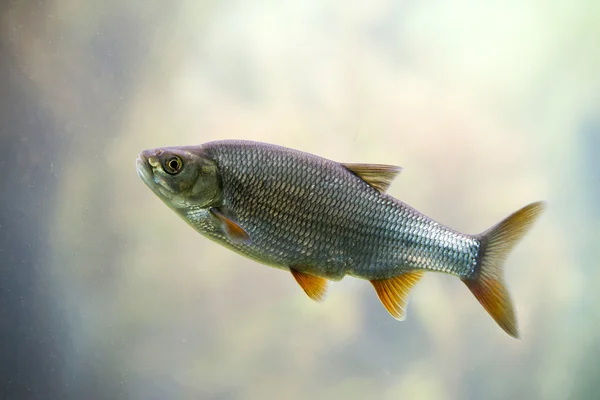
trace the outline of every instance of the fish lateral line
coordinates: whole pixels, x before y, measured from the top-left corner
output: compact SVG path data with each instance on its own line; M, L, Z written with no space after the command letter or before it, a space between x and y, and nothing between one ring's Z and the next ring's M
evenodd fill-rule
M322 302L326 294L329 280L338 280L347 275L370 281L386 310L396 319L405 319L409 293L426 271L447 273L461 279L498 325L510 336L518 337L516 315L504 279L503 265L508 255L546 207L544 201L527 205L479 235L467 235L440 224L399 200L385 193L402 169L391 164L341 163L308 153L271 144L237 140L224 140L195 146L162 147L141 152L136 162L138 174L151 191L201 234L249 258L270 266L291 271L296 281L311 299Z

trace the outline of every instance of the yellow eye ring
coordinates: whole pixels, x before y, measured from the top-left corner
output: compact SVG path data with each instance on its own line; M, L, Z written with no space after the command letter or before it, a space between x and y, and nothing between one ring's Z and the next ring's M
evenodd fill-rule
M164 164L164 170L169 174L173 175L178 174L181 170L183 166L183 163L180 157L176 156L172 156L167 159L166 160Z

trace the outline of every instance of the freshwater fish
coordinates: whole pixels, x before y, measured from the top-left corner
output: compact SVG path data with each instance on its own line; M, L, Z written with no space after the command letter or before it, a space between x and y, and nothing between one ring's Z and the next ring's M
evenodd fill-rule
M536 202L525 206L483 233L474 235L460 233L428 217L385 192L402 168L393 165L340 163L307 153L266 143L228 140L207 143L197 146L168 147L146 150L137 157L137 172L144 182L162 201L196 230L210 239L260 263L288 271L311 299L321 302L326 294L328 281L338 281L347 275L370 281L384 307L395 319L404 320L409 292L427 271L451 274L461 279L500 327L510 336L518 337L516 316L503 276L503 264L509 253L544 209L545 202Z

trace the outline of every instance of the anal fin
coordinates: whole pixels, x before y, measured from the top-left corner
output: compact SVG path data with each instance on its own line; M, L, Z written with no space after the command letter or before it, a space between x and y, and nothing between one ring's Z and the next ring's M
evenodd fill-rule
M301 272L293 268L289 268L292 274L298 283L309 297L313 300L319 302L323 301L327 292L328 280L324 278L311 275Z
M401 275L386 279L372 280L370 281L374 287L380 300L388 312L397 320L404 320L406 313L406 307L409 293L413 287L423 276L424 271L413 271Z

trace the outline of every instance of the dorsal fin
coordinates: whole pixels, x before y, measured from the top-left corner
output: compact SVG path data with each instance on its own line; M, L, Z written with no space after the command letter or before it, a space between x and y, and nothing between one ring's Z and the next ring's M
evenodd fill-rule
M234 221L216 208L211 208L209 211L213 219L216 224L227 237L230 241L236 244L250 244L251 242L250 237L246 231Z
M397 320L404 320L406 313L406 308L408 296L413 286L420 280L423 275L424 271L413 271L401 275L386 279L374 280L370 281L374 287L380 300L388 312Z
M328 281L324 278L311 275L301 272L291 267L290 270L297 282L311 299L318 302L322 301L325 297L327 290Z
M402 169L401 167L389 165L378 164L348 163L341 163L344 167L362 179L383 194L387 190L394 179Z

